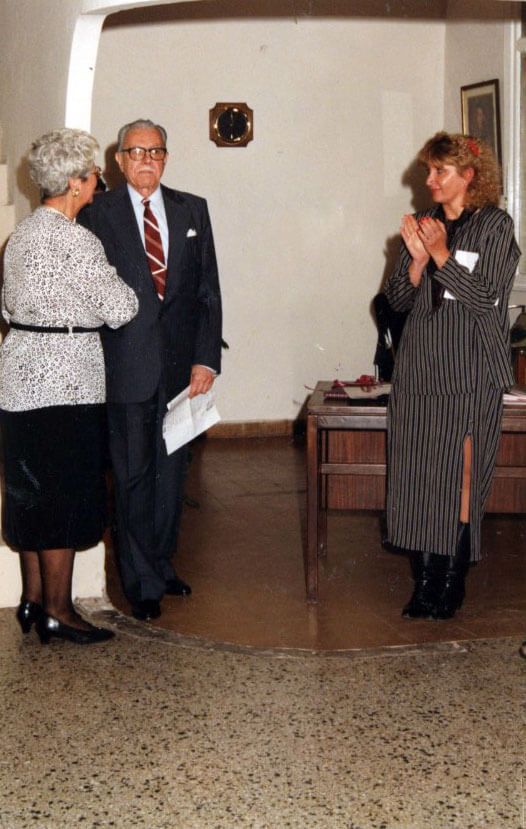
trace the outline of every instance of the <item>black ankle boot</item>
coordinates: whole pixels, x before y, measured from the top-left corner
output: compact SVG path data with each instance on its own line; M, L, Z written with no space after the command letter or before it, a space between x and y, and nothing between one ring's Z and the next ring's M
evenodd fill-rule
M436 607L439 593L440 563L437 556L431 553L413 553L412 558L412 567L415 584L413 593L409 601L402 610L402 616L408 618L431 618Z
M454 555L449 557L449 561L442 589L433 614L433 619L442 620L452 618L461 606L465 596L465 580L470 560L470 525L466 523L461 523L456 548Z

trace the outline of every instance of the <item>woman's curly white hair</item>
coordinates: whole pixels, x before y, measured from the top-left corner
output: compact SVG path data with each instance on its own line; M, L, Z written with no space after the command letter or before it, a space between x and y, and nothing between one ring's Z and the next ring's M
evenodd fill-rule
M32 143L28 156L29 169L32 180L40 187L42 199L64 194L68 188L68 183L71 178L87 179L93 170L95 155L100 146L94 137L85 131L78 129L63 128L52 131L38 138Z

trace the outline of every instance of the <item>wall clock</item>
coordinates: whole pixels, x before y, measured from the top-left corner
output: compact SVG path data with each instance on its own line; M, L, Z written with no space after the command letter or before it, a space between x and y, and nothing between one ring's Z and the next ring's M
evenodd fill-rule
M245 147L253 138L253 110L245 103L217 103L209 112L209 118L210 140L214 141L218 147Z

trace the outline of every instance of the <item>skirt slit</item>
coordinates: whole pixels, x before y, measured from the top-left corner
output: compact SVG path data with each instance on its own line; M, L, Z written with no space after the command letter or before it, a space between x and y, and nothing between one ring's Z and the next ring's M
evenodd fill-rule
M391 393L388 410L388 471L387 516L388 539L394 547L451 556L455 549L459 523L463 483L464 441L471 435L472 448L469 508L469 520L471 527L471 559L481 559L480 528L491 486L499 441L502 412L502 390L491 387L485 372L481 368L472 392L448 395L422 395L405 393L394 387Z

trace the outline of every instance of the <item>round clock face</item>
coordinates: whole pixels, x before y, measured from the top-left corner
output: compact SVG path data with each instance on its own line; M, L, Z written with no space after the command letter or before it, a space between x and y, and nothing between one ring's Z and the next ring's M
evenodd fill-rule
M217 131L220 137L226 142L236 143L242 140L247 134L250 124L247 114L236 107L229 107L217 118Z
M234 102L218 102L209 111L209 138L219 147L226 147L235 148L246 147L249 142L253 140L253 111L246 103Z

